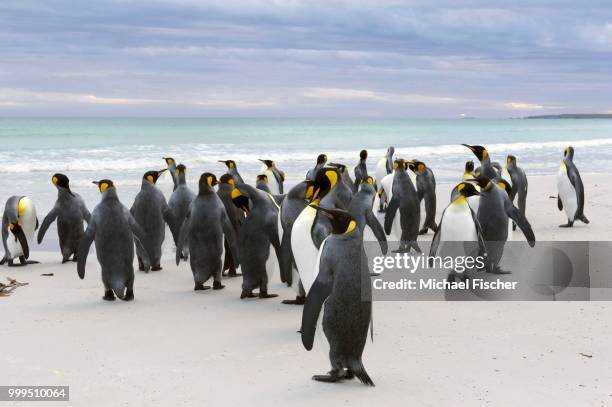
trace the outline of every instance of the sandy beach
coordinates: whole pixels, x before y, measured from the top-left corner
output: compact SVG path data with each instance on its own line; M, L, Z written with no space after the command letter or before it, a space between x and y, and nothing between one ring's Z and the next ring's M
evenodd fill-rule
M134 302L103 302L99 269L94 253L90 253L85 280L78 279L75 263L61 265L58 250L41 252L34 242L30 258L43 263L22 268L0 267L0 281L9 276L30 285L18 288L10 297L0 298L2 325L0 329L0 385L70 385L70 404L79 406L140 405L154 406L207 405L367 405L384 402L389 405L440 406L471 405L515 406L519 405L592 406L612 405L611 305L606 302L481 302L463 303L441 302L375 302L374 307L374 341L366 345L363 363L377 386L372 389L352 380L338 385L313 382L310 376L329 371L328 358L321 349L304 350L298 333L302 307L280 304L280 300L295 295L276 278L269 291L280 294L279 298L264 300L239 300L241 278L225 280L226 290L194 292L191 271L186 263L174 266L170 236L166 236L163 271L146 274L137 271ZM607 175L584 175L589 226L578 222L572 230L557 227L566 220L556 207L556 184L553 176L530 177L527 214L538 240L612 240L612 186ZM438 185L438 214L447 203L452 184ZM514 232L513 239L523 239L522 233Z

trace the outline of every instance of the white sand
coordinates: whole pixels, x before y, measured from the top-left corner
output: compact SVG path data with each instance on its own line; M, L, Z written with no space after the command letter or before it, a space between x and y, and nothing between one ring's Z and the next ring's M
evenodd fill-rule
M225 291L192 292L193 280L187 264L176 267L166 255L163 271L149 274L137 273L134 303L101 301L103 290L94 253L90 253L86 278L79 281L74 264L61 265L59 253L42 253L33 248L31 257L46 264L17 268L0 267L0 280L9 276L31 284L17 289L10 297L0 299L0 385L70 385L72 404L81 406L158 405L280 405L369 405L383 402L390 405L438 406L477 405L512 406L522 405L561 406L612 405L612 327L611 321L612 305L606 302L543 303L527 302L486 303L414 302L378 302L374 304L375 339L365 347L364 364L377 386L373 389L352 381L337 385L312 382L311 375L329 370L327 356L320 350L304 351L298 333L302 307L279 304L281 299L293 297L293 291L276 281L270 291L281 294L279 299L239 301L240 279L225 280ZM554 177L530 177L528 216L539 240L612 240L612 185L606 176L584 176L587 195L586 215L593 223L569 229L556 228L566 220L556 208ZM448 199L451 185L439 185L440 213ZM41 273L54 273L54 277L43 277Z

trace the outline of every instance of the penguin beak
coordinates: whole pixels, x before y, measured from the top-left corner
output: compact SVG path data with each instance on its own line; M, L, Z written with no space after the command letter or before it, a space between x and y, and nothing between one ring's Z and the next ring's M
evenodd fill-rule
M461 145L466 147L470 149L472 151L474 151L474 148L471 146L467 144L461 144Z
M99 186L99 181L92 181L92 184L94 184L98 186Z
M320 192L320 188L317 188L314 192L310 200L310 202L311 202L315 201L318 197Z
M167 168L165 168L159 171L158 172L158 177L161 177L166 170L167 172Z
M334 218L333 214L326 209L316 205L317 206L312 206L314 209L321 213L330 220Z
M21 245L24 257L27 259L29 258L29 248L28 244L27 239L21 227L18 223L10 223L9 228Z

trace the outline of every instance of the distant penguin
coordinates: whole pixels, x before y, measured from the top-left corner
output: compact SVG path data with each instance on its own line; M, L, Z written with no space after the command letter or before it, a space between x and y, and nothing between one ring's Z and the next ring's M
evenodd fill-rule
M436 184L435 177L432 170L422 162L416 160L412 162L416 176L416 187L419 201L424 201L424 213L421 211L421 216L424 216L424 220L422 224L422 228L419 232L420 235L425 234L431 229L435 233L438 227L435 221L436 209Z
M231 175L234 179L236 183L244 183L243 179L238 172L237 167L235 161L231 160L219 160L219 162L223 163L226 165L227 169L227 173Z
M511 186L511 189L509 193L511 201L513 202L517 199L517 206L524 216L526 212L526 201L528 189L528 182L527 177L523 169L518 166L517 163L516 157L512 155L507 156L506 164L502 169L502 178L509 182ZM513 222L513 230L516 230L516 224Z
M470 149L476 157L477 157L481 164L479 171L479 175L491 179L493 179L499 176L498 172L491 162L489 154L486 148L479 145L475 145L461 144Z
M331 163L328 165L338 169L341 175L342 182L346 185L349 191L353 194L357 192L357 188L354 181L351 178L348 170L346 166L346 165L338 163Z
M479 192L476 190L475 186L468 182L462 182L454 188L450 204L444 210L437 230L433 237L429 255L431 257L437 256L442 257L450 256L455 257L468 255L475 258L478 255L482 255L486 253L486 249L482 231L476 215L469 205L467 199L472 196L479 196ZM454 271L449 274L449 280L454 281L456 275L465 280L464 270ZM475 242L473 245L469 242ZM447 244L444 242L452 242Z
M57 219L57 229L62 257L62 263L67 263L72 255L73 261L77 260L78 247L81 239L84 233L84 221L89 222L91 215L82 198L77 194L72 192L69 186L69 180L67 176L63 174L57 173L52 176L52 183L57 188L58 196L54 206L44 219L38 232L37 240L40 245L50 225Z
M420 207L417 192L407 172L408 164L404 159L396 159L394 163L394 173L392 191L392 197L389 202L385 217L385 221L384 228L387 235L391 234L394 217L399 216L401 227L401 232L400 245L397 252L409 252L411 248L420 253L421 251L416 240L418 235L420 222Z
M18 266L12 261L18 257L20 262L19 266L24 266L28 264L33 264L39 262L29 260L29 243L33 238L35 231L39 226L35 207L30 198L23 196L12 196L7 200L2 220L2 238L5 254L0 264L8 263L8 266Z
M270 194L272 193L269 187L269 179L267 175L263 174L259 174L256 178L256 188Z
M312 197L314 191L313 182L306 180L299 183L288 192L280 207L279 219L282 230L280 266L281 281L294 288L296 295L295 300L285 300L281 302L285 304L295 304L300 305L304 303L306 295L298 273L292 249L292 235L293 227L297 219L308 204L308 200Z
M354 182L354 191L356 192L362 182L366 181L368 174L367 165L366 161L367 161L368 154L367 150L361 150L359 163L354 168L355 181Z
M283 184L285 179L285 175L282 171L277 168L276 164L273 160L265 159L259 159L264 165L261 169L262 173L268 177L270 193L274 195L280 195L284 194L284 189Z
M234 262L238 265L238 248L234 230L221 200L214 189L218 182L215 175L208 173L203 173L199 181L199 193L190 206L189 210L184 222L176 252L176 264L179 264L183 244L188 243L190 250L190 264L195 282L194 291L211 288L203 285L213 276L213 289L217 290L225 288L221 281L224 258L224 241L227 240L234 258Z
M572 227L575 220L579 220L588 225L589 221L584 214L584 186L579 172L573 161L574 153L574 148L570 146L565 149L564 153L564 157L561 163L557 177L558 199L558 208L560 211L564 209L568 220L567 224L560 225L560 227Z
M505 244L508 238L508 225L509 219L512 219L518 226L525 236L531 248L535 245L535 237L530 224L525 217L512 203L507 192L509 186L506 181L500 180L495 182L485 177L479 177L475 179L480 187L480 202L477 217L482 229L482 233L486 246L488 256L487 261L488 263L487 268L489 272L498 273L506 273L498 267L502 257Z
M90 221L79 246L77 257L77 270L80 278L84 279L87 257L91 245L95 240L96 255L101 267L102 280L105 288L104 300L110 301L114 300L116 296L125 301L134 300L134 273L133 264L135 240L144 246L149 257L151 257L151 249L145 232L138 224L130 212L119 200L113 181L106 179L94 181L103 197L93 211Z
M233 229L236 241L238 241L239 231L241 226L244 222L245 218L245 212L234 205L232 198L232 193L235 183L234 179L228 174L224 174L220 177L219 181L217 193L223 204ZM243 275L237 272L238 265L233 258L236 257L232 252L229 242L228 243L227 237L224 241L225 258L223 268L223 272L229 277L237 277Z
M165 238L165 231L166 223L172 226L172 211L168 205L164 195L160 189L156 187L156 182L166 169L158 171L148 171L143 176L141 185L141 189L136 196L130 211L132 215L145 233L147 242L140 243L136 245L136 250L140 272L141 271L149 272L149 270L158 271L162 269L160 264L162 252L162 244ZM148 245L151 250L149 259L144 247Z
M363 366L362 357L372 319L372 296L370 284L361 283L369 280L368 267L362 267L361 261L363 249L362 236L357 225L357 221L345 210L316 207L317 211L331 220L332 234L321 248L316 262L317 278L309 292L303 309L301 330L302 342L306 350L312 350L316 328L322 330L329 344L329 355L331 370L328 374L312 376L314 380L325 382L335 382L356 377L364 384L374 386L373 382Z
M384 156L378 161L375 174L376 178L376 182L380 189L380 184L383 178L387 175L393 173L393 164L394 146L389 146Z
M247 214L245 221L240 230L239 241L240 262L243 276L242 292L240 298L255 297L252 291L259 288L259 298L271 298L279 295L268 293L268 285L281 257L278 223L278 214L279 208L271 195L246 184L236 183L232 195L235 205L244 209Z
M474 161L467 161L465 165L465 169L461 179L464 181L471 180L479 176L475 174ZM473 195L468 197L467 196L467 201L474 213L478 212L479 203L479 199L480 199L479 195ZM480 187L476 185L475 186L477 192L480 192Z
M163 157L167 165L167 169L171 175L173 182L173 191L174 189L175 191L178 186L178 176L176 172L177 164L176 166L176 161L171 157Z
M171 195L168 204L170 215L166 218L170 221L169 226L175 245L178 245L181 230L183 223L188 211L189 207L195 198L195 194L187 185L186 180L187 168L182 164L176 165L175 173L177 180L177 186ZM180 254L183 258L187 258L188 247L184 244L183 249L184 253Z
M368 175L365 180L361 182L359 190L354 196L349 205L348 211L357 222L360 231L363 237L365 228L367 225L378 241L383 254L386 254L388 249L387 240L382 226L374 214L372 208L373 203L376 193L374 186L374 179Z
M314 181L315 178L318 171L326 165L328 159L326 154L320 154L318 155L315 167L309 170L306 175L306 180Z

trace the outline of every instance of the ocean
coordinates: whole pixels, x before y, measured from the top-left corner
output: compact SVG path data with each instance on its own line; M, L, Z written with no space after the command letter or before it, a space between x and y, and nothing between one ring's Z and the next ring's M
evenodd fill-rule
M257 159L274 159L287 176L287 184L294 184L303 179L307 170L312 167L318 154L326 153L331 161L345 163L351 168L357 163L360 149L369 150L368 165L372 172L389 144L396 147L396 156L423 161L433 169L438 182L456 182L460 179L465 161L476 158L461 143L486 145L494 160L504 163L506 154L513 154L528 175L556 174L565 147L570 144L576 148L575 162L582 173L612 173L612 120L531 120L517 119L495 120L467 119L431 120L343 119L221 119L39 118L0 118L0 201L5 202L10 195L28 195L35 201L41 219L54 203L56 192L50 180L53 173L62 172L69 176L73 190L82 195L91 209L99 201L99 194L91 181L106 178L115 180L121 200L129 207L140 186L143 172L165 168L162 157L171 156L188 167L188 182L196 191L199 174L206 171L221 175L226 168L216 160L233 159L246 182L253 182L262 164ZM158 183L168 197L172 189L170 175L164 175Z

